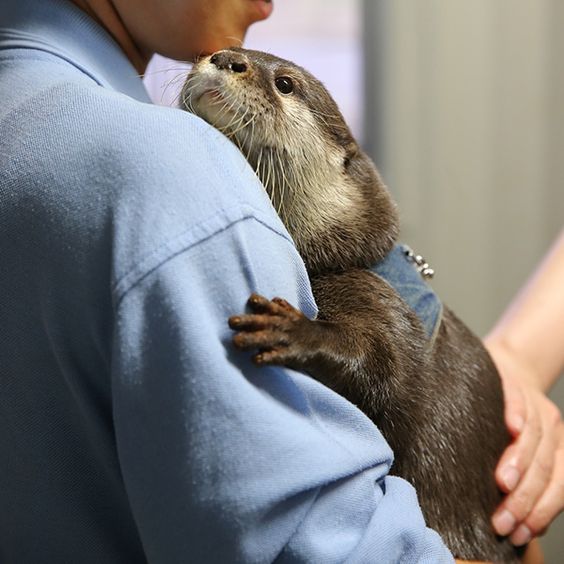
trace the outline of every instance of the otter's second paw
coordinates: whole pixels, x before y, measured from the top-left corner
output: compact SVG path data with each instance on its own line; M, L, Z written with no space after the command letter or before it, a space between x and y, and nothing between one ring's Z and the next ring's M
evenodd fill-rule
M253 361L258 364L275 364L291 366L299 358L302 351L304 332L312 322L300 311L281 298L276 298L269 300L257 294L251 294L247 304L252 313L229 317L229 326L233 329L238 331L233 338L233 342L236 347L243 350L258 349L259 353L253 356Z

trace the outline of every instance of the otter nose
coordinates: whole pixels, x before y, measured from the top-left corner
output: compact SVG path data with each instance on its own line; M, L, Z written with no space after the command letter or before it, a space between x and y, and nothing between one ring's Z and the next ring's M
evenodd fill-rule
M212 55L209 62L211 63L221 70L229 70L238 73L245 73L248 67L248 62L242 54L230 51L221 51Z

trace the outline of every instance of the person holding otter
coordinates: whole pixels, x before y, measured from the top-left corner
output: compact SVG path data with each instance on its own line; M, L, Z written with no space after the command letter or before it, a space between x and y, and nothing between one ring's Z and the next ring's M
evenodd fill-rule
M154 51L176 59L191 59L241 41L248 26L269 16L273 5L265 0L139 0L5 0L0 8L0 274L1 442L2 524L0 528L0 554L8 562L247 562L251 561L450 562L452 558L436 533L425 527L413 489L403 480L388 475L393 455L374 425L348 402L305 375L275 368L266 375L230 350L227 318L241 307L252 290L285 296L311 316L316 312L304 265L244 158L219 133L191 115L150 105L139 78ZM519 473L537 484L530 493L532 507L551 481L530 464L541 440L527 430L541 399L523 417L522 440L514 445ZM516 523L527 522L532 534L540 532L561 508L552 507L535 521L510 505Z

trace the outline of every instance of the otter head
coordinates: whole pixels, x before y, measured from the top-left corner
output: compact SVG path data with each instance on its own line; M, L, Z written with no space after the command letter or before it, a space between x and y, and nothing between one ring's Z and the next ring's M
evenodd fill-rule
M262 52L231 48L201 59L193 68L183 88L181 98L184 109L195 113L220 130L238 146L258 175L279 215L293 238L310 274L370 266L389 251L397 235L397 217L395 207L372 162L357 145L332 98L321 83L306 71L292 63Z

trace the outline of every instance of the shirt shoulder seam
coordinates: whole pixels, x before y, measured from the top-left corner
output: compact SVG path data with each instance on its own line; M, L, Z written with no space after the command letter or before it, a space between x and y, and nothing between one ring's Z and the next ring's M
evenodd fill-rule
M268 214L248 204L242 204L220 211L159 245L142 258L124 274L115 281L112 287L112 293L116 310L127 294L145 278L175 257L227 230L234 225L243 221L253 220L262 225L291 244L294 244L288 233L276 228L272 224L272 220Z

